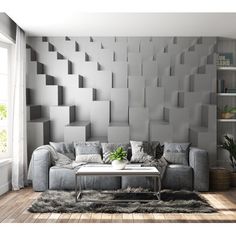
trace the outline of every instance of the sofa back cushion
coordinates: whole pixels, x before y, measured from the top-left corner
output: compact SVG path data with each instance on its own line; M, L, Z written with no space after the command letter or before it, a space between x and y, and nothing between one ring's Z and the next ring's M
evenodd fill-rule
M150 141L152 142L144 141L130 141L132 151L131 162L140 162L143 160L143 156L146 155L152 156L153 158L157 158L157 159L161 157L163 153L162 148L159 141Z
M49 142L50 146L52 146L55 150L57 152L63 154L68 157L72 160L75 160L75 156L74 147L73 143L57 142Z
M189 143L171 143L165 142L164 145L164 153L163 155L167 162L171 164L177 164L188 165L189 163L189 149L191 144Z
M96 163L102 163L102 158L100 152L100 145L99 141L97 142L80 142L74 143L76 155L76 161L79 162Z
M103 143L100 145L102 145L103 161L103 162L107 164L111 163L111 161L109 157L111 153L115 151L118 147L122 147L124 151L128 152L129 144L125 144L113 143Z

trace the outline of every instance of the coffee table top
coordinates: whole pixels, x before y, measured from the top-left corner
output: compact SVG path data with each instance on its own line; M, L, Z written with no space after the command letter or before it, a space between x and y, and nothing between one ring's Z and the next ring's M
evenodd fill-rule
M123 176L121 175L128 176L126 175L135 176L159 176L160 174L160 172L154 167L149 167L135 166L131 166L127 165L124 170L118 170L114 169L111 165L107 166L83 166L77 170L76 175L93 175L100 176L98 175L105 176Z

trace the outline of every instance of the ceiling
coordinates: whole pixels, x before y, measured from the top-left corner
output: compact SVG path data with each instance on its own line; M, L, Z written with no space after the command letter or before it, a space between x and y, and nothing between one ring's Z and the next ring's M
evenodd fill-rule
M87 35L96 36L214 36L231 37L236 38L236 13L77 13L63 14L63 15L54 13L53 17L49 14L44 13L43 15L39 12L34 12L33 17L31 13L24 13L24 15L17 11L15 12L7 12L8 15L20 26L27 32L27 35L46 36L89 36ZM225 23L229 21L229 25Z
M222 1L221 5L203 0L198 0L197 4L190 4L189 0L170 0L166 1L152 0L121 0L117 1L105 0L91 0L87 1L77 0L42 0L38 1L26 0L1 0L0 11L6 12L18 25L26 31L27 35L44 36L119 36L214 36L231 37L236 38L236 13L216 13L225 10L228 12L234 10L235 0L227 0L231 4L226 4ZM201 12L202 6L206 7L206 13L197 13L196 11ZM178 13L184 11L193 13ZM169 11L174 13L165 13Z

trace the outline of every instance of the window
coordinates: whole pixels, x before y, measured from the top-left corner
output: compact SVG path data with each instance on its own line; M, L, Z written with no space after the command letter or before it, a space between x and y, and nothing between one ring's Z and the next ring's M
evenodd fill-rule
M9 156L9 129L8 120L9 116L8 107L8 97L9 77L9 49L8 44L7 44L0 42L0 158Z

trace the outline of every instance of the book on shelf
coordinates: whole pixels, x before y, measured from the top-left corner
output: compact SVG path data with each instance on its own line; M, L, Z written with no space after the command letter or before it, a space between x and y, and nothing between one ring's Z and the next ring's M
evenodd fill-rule
M236 88L227 88L225 92L228 93L236 93Z
M231 66L233 63L233 53L219 53L218 55L217 62L217 66Z
M225 84L223 79L218 79L217 82L217 89L218 93L225 93Z

